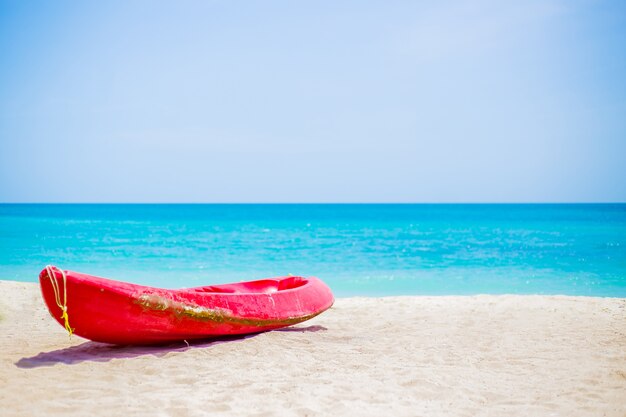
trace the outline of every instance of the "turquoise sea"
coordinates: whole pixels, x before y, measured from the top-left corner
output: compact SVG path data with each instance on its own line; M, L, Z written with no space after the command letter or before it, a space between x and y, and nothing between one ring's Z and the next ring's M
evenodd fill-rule
M40 270L49 263L63 268L126 281L175 288L288 275L316 276L326 281L338 296L432 295L493 293L550 294L626 297L626 204L537 204L519 205L497 204L442 205L434 204L174 204L0 204L0 279L35 281Z

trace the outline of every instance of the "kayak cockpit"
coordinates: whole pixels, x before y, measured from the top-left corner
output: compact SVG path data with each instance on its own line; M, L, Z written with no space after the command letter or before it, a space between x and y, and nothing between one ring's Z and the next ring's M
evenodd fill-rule
M194 291L208 293L234 294L249 293L271 293L293 289L300 287L306 284L308 280L304 278L295 276L281 279L269 279L246 282L230 284L205 286L203 287L194 288Z

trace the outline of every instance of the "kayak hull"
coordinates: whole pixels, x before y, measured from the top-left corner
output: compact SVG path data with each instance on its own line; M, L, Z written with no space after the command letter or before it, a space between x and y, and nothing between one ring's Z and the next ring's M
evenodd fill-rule
M39 277L43 298L53 318L64 327L63 306L66 306L68 324L75 334L93 341L115 344L151 344L262 332L296 324L316 316L332 306L334 300L331 290L318 278L288 277L176 290L170 290L127 283L70 271L62 271L55 267L43 269Z

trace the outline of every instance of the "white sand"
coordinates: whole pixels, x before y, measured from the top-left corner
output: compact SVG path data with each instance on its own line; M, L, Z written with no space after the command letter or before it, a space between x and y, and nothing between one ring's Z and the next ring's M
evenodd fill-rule
M135 415L158 416L245 415L476 416L626 416L626 299L531 296L414 297L340 299L329 312L292 328L235 340L173 345L166 347L114 347L69 337L47 313L36 285L0 281L0 362L0 415L5 416L84 416Z

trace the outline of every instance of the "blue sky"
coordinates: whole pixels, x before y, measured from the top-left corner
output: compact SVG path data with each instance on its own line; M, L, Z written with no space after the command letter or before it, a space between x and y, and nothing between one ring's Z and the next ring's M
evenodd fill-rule
M515 202L626 201L626 3L622 1L327 1L40 2L0 0L0 202Z

